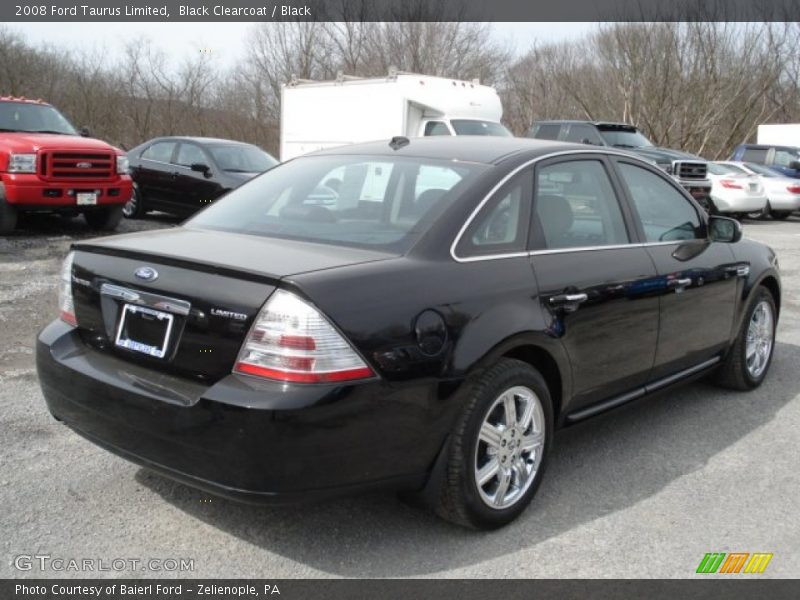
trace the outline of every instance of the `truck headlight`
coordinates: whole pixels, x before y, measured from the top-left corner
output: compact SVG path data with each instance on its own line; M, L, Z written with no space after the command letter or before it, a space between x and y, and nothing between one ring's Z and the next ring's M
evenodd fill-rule
M9 154L8 172L15 173L36 173L36 154Z
M120 155L116 159L116 170L117 174L127 174L129 169L129 157Z

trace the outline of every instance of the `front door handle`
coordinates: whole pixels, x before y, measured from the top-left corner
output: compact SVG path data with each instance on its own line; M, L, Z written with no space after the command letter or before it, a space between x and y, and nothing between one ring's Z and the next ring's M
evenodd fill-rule
M682 278L680 279L673 279L668 281L667 284L668 286L677 290L681 291L685 288L691 285L692 281L691 278Z
M576 311L579 305L588 300L588 295L585 293L566 293L553 296L549 298L549 302L552 307L561 308L569 312Z

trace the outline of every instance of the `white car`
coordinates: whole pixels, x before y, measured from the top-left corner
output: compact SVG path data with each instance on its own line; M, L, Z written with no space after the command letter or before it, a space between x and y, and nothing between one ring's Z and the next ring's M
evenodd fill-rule
M762 213L766 209L768 200L760 176L746 173L741 169L727 164L710 162L708 166L707 178L712 182L711 199L713 204L711 212L736 216L742 216L752 213Z
M782 174L762 165L748 162L728 161L721 161L716 164L729 167L742 173L759 176L765 191L768 201L766 208L762 213L758 214L753 213L748 215L754 218L763 218L769 215L776 219L785 219L790 216L792 212L800 210L800 180L783 176Z

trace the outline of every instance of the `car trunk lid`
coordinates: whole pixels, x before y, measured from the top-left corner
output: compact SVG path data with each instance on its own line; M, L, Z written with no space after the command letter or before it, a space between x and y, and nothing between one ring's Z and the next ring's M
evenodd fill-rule
M247 332L261 307L283 278L290 275L391 258L389 254L351 248L236 234L177 228L113 237L76 244L72 272L72 288L78 327L85 342L99 349L112 352L126 360L147 366L157 372L168 372L208 382L216 381L230 373Z

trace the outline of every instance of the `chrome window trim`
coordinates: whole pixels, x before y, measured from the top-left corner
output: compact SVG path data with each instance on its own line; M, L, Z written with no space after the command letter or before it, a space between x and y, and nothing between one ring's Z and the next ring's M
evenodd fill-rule
M639 157L629 153L611 150L602 150L583 149L579 150L567 150L549 153L530 160L518 166L501 179L486 195L468 217L460 229L450 247L450 255L457 263L465 263L512 258L529 257L538 255L631 248L638 248L682 243L691 240L677 240L666 242L648 242L640 243L632 242L628 244L577 247L573 248L561 248L470 256L466 257L459 257L456 253L456 248L465 232L481 210L497 191L519 172L541 161L551 158L562 156L589 154L608 155L619 156L636 161L648 167L653 167L651 163Z

